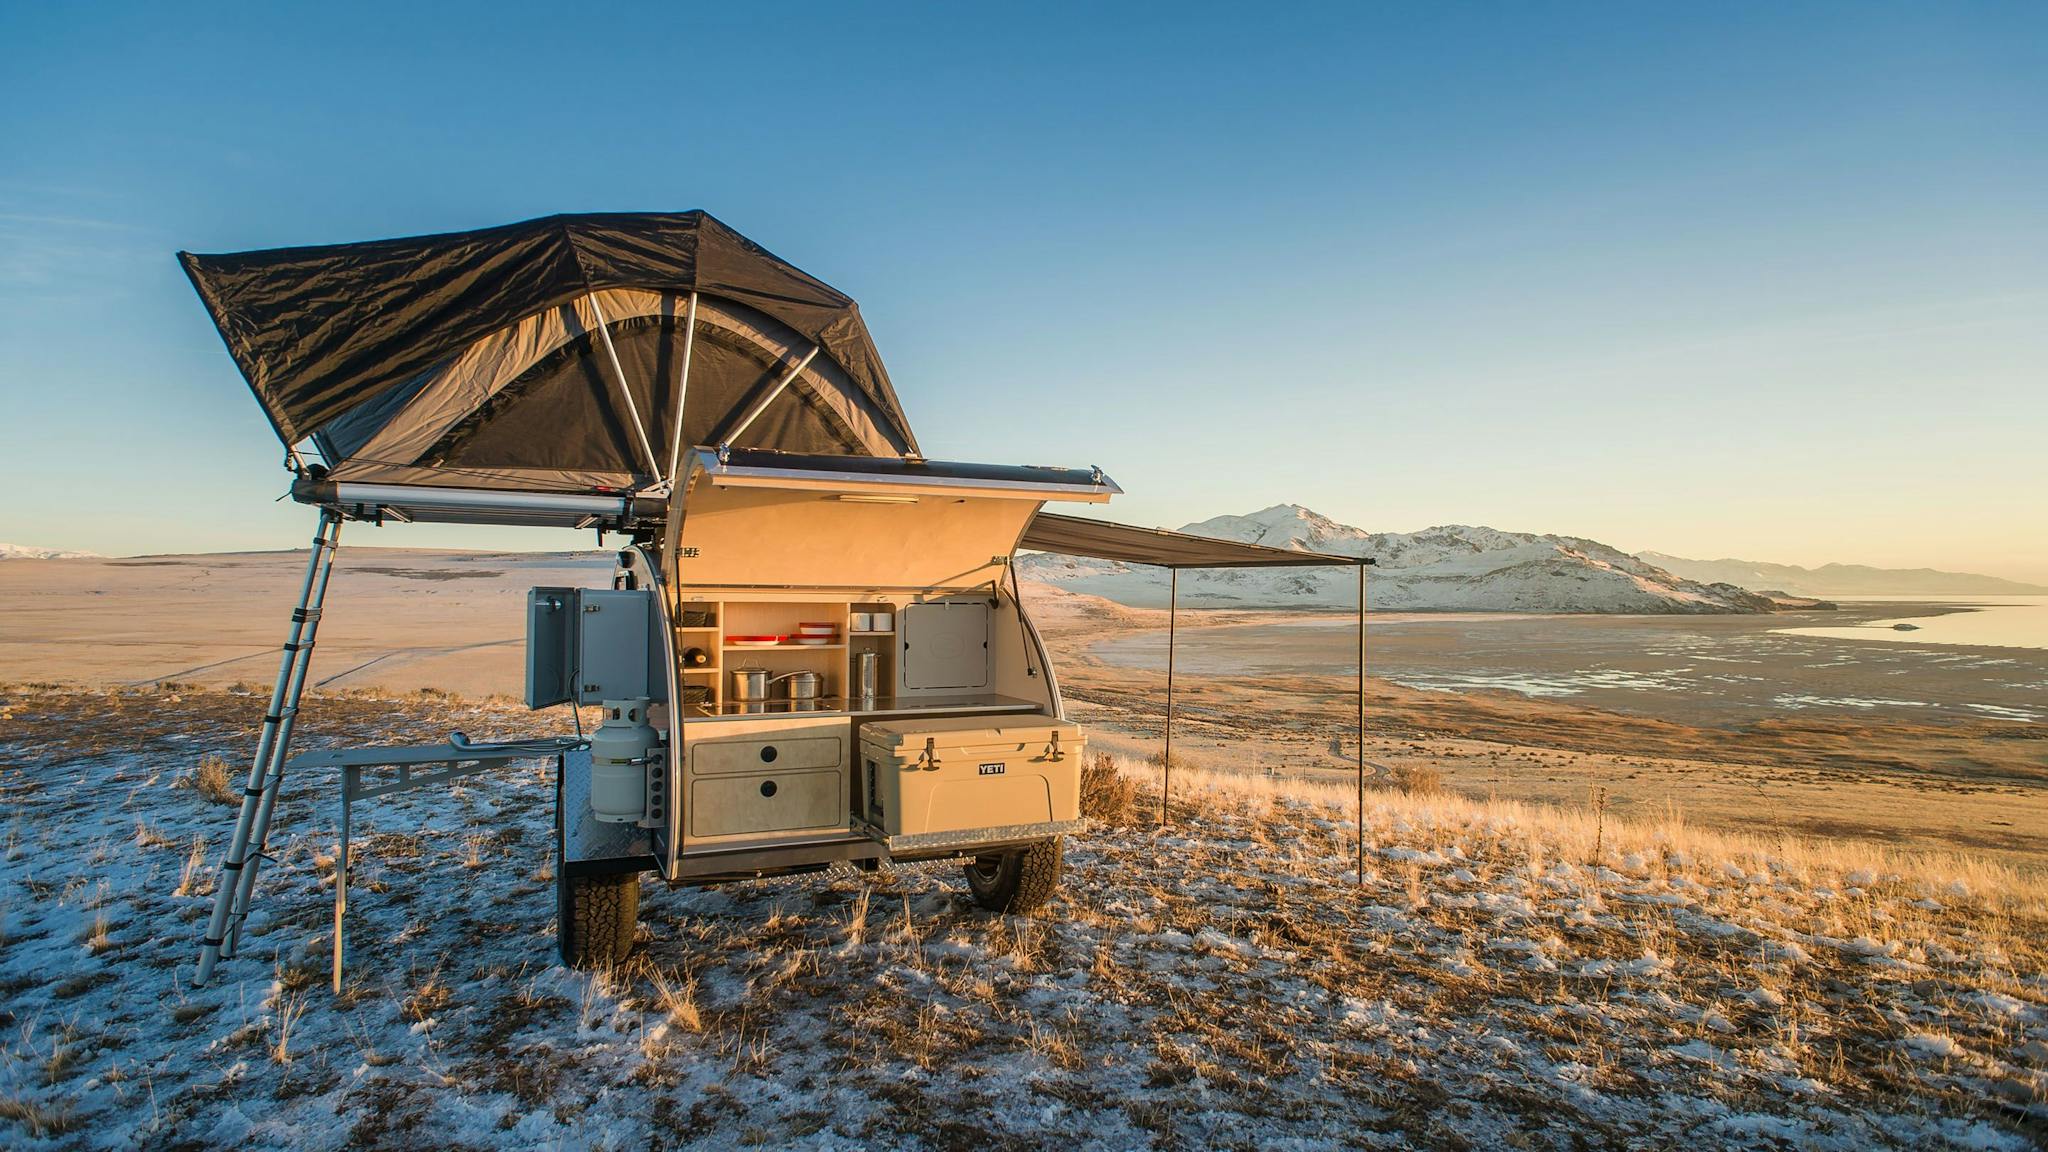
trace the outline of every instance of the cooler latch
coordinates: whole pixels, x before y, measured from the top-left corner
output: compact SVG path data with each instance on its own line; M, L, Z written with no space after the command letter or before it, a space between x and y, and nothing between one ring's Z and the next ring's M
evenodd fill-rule
M1048 753L1048 759L1056 762L1062 760L1065 755L1060 746L1060 735L1057 729L1051 733L1051 738Z
M927 737L924 749L915 763L914 768L929 770L937 770L940 765L935 750L935 738Z

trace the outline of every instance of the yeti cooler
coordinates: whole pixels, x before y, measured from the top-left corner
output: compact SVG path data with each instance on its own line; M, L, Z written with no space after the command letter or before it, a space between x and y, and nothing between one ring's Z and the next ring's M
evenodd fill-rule
M861 726L862 812L874 833L893 850L961 847L1038 839L1078 828L1080 775L1085 739L1076 725L1041 715L1003 718L973 717L875 722Z

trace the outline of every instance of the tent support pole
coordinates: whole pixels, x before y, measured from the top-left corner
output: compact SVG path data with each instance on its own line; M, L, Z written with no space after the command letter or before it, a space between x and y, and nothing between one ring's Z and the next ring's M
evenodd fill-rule
M662 482L663 475L646 433L644 423L638 411L608 329L608 323L594 291L587 298L597 322L596 329L608 356L614 377L630 417L644 458L656 482Z
M730 432L718 437L718 443L721 448L728 447L758 419L775 400L793 383L819 352L819 345L813 345L797 364L792 368L765 394L751 406Z
M693 350L697 311L698 295L694 290L687 299L686 330L677 390L676 409L671 440L671 455L668 474L669 483L674 484L678 475L684 425L684 417Z
M1177 616L1177 582L1178 568L1169 569L1169 638L1166 689L1167 705L1164 734L1164 749L1162 759L1162 798L1161 825L1170 823L1169 808L1172 738L1175 715L1174 678Z
M1360 564L1358 570L1357 640L1359 665L1356 724L1358 745L1357 758L1357 854L1358 884L1364 885L1365 838L1363 812L1365 797L1366 744L1365 733L1366 649L1366 565Z

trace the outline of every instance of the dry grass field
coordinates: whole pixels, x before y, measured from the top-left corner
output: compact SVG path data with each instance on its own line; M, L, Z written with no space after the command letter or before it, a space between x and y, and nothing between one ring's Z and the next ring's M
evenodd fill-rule
M663 1147L1442 1147L2035 1148L2048 1138L2048 895L2039 879L1980 857L1924 856L1430 792L1426 773L1369 796L1361 885L1349 785L1186 768L1175 771L1172 823L1157 824L1158 769L1127 759L1091 775L1092 830L1070 840L1062 895L1033 918L975 911L950 867L647 893L637 956L613 972L575 973L554 963L547 772L532 765L365 809L345 993L325 989L334 845L330 780L291 781L246 948L206 989L188 983L220 849L233 817L219 780L238 771L262 703L248 694L170 686L112 691L15 685L0 702L0 1143L19 1148ZM355 692L309 701L304 745L529 731L537 717L503 701Z

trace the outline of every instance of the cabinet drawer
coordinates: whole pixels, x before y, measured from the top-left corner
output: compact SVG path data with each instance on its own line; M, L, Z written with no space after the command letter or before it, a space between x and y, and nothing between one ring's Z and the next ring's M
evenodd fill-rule
M792 734L786 737L760 735L712 742L698 741L692 745L689 758L691 775L706 776L740 773L789 772L810 769L838 769L844 762L847 737L840 735Z
M831 770L792 771L709 777L691 780L688 807L690 834L694 838L717 837L845 826L847 819L847 793L844 774L835 768Z

